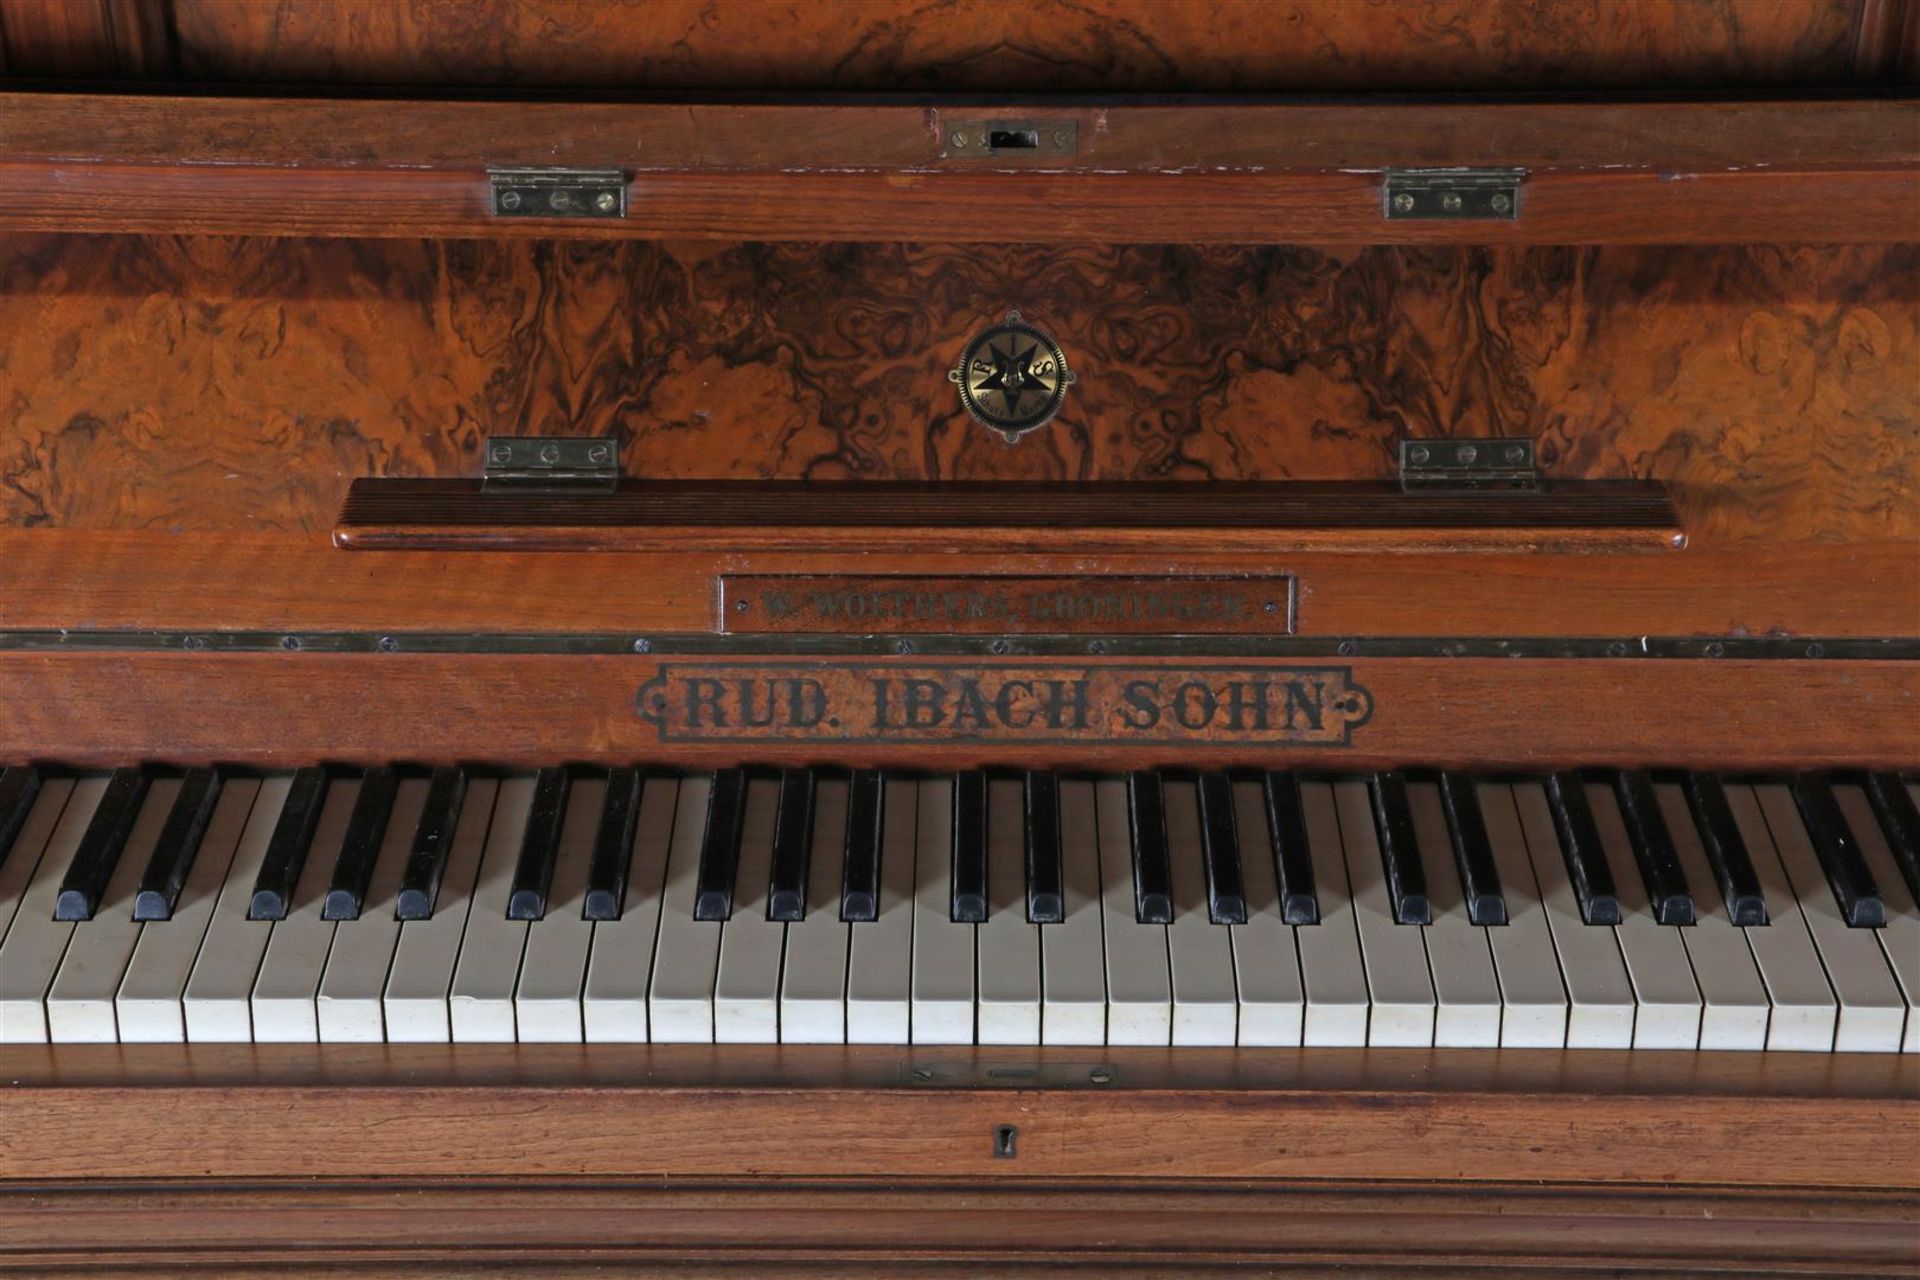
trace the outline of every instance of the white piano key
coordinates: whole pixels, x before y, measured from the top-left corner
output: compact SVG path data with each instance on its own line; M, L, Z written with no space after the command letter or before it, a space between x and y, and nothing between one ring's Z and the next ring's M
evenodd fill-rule
M1902 1043L1902 1052L1920 1052L1920 980L1920 911L1891 851L1863 788L1856 784L1842 784L1833 789L1843 815L1856 836L1869 870L1880 889L1886 912L1885 927L1874 930L1908 1009Z
M768 918L772 856L780 783L774 778L755 778L747 783L743 808L741 847L737 867L732 916L723 924L714 991L714 1040L721 1043L777 1043L779 1038L779 988L786 924Z
M75 783L39 861L28 880L13 922L0 949L0 1043L45 1043L49 1038L44 999L68 946L75 924L53 919L61 881L74 856L104 792L107 778L94 776Z
M121 1042L183 1042L186 1038L185 996L188 983L211 923L213 913L261 785L251 779L228 779L224 784L170 919L145 923L114 1001Z
M397 901L413 836L421 817L430 783L424 778L405 778L398 783L358 917L336 922L333 942L316 997L317 1025L322 1043L378 1043L386 1040L383 999L402 924L397 918Z
M1298 1046L1301 1042L1305 1005L1294 928L1284 923L1263 788L1259 782L1235 782L1232 788L1240 843L1243 886L1247 915L1246 924L1230 926L1239 1008L1237 1043L1242 1046Z
M1233 1046L1237 1035L1238 1003L1230 928L1211 922L1202 849L1196 782L1164 780L1165 816L1170 857L1173 919L1166 927L1173 999L1173 1045Z
M907 1045L911 1034L911 996L918 805L918 785L911 781L889 777L883 781L880 887L875 920L851 925L849 967L847 978L847 1042Z
M18 832L13 847L0 868L0 942L4 941L32 876L44 853L74 787L74 781L68 777L44 780L26 821Z
M917 813L915 896L911 985L911 1041L915 1044L970 1044L974 1041L975 925L951 920L951 873L953 809L953 782L949 776L920 782Z
M700 859L713 780L711 774L686 777L679 786L648 1004L650 1032L653 1042L714 1042L714 992L723 923L700 920L694 917Z
M1302 822L1306 829L1320 923L1296 928L1306 1005L1302 1042L1308 1046L1365 1046L1369 1040L1370 1000L1366 968L1361 953L1355 909L1350 888L1340 822L1332 786L1325 783L1301 783Z
M1636 996L1635 1049L1693 1049L1698 1047L1702 1002L1678 927L1661 925L1654 919L1645 885L1631 850L1628 834L1612 787L1590 782L1587 792L1596 828L1617 892L1623 921L1614 929Z
M1058 923L1040 927L1042 996L1041 1043L1064 1045L1100 1045L1105 1043L1107 997L1101 916L1101 882L1094 786L1091 781L1064 779L1058 783L1063 885L1063 917Z
M1566 1048L1626 1049L1632 1045L1636 1010L1633 989L1613 926L1585 924L1570 877L1543 785L1537 782L1515 783L1511 789L1543 910L1547 919L1569 1001L1566 1030Z
M438 893L430 919L402 921L391 970L382 997L388 1041L396 1042L448 1042L452 1039L450 1001L453 976L467 923L498 786L494 779L470 779L448 849Z
M1767 1049L1831 1052L1838 1023L1838 1002L1829 983L1752 787L1728 784L1726 791L1729 806L1749 853L1769 909L1770 924L1744 930L1772 1004Z
M1754 789L1791 887L1838 1000L1839 1012L1834 1044L1835 1051L1898 1052L1904 1037L1906 1006L1874 930L1849 928L1842 916L1787 786L1767 783Z
M322 919L322 906L361 784L355 779L335 779L330 785L286 917L273 924L249 1002L255 1042L316 1042L319 1038L316 997L334 937L335 922Z
M1131 824L1126 780L1105 777L1094 784L1096 831L1102 880L1103 944L1108 1003L1107 1038L1109 1045L1170 1045L1172 1032L1172 991L1166 931L1164 925L1141 923L1137 915L1132 852Z
M579 1043L584 1039L583 988L595 923L584 918L588 870L606 795L606 780L581 777L571 781L545 912L540 920L529 922L520 975L514 997L517 1037L520 1042Z
M155 779L150 785L93 917L76 925L45 1001L50 1039L56 1043L115 1043L118 1038L114 1001L143 926L132 918L133 897L181 785L180 779Z
M1424 931L1428 960L1436 1001L1434 1044L1443 1047L1497 1047L1500 1043L1502 1016L1501 992L1488 941L1488 928L1474 925L1470 919L1437 783L1416 780L1407 784L1408 800L1428 890L1433 921ZM1511 894L1503 872L1502 890Z
M1366 783L1347 779L1333 785L1354 918L1358 930L1371 1008L1367 1043L1372 1046L1432 1046L1436 1008L1421 926L1396 924Z
M527 923L507 917L513 881L537 783L533 775L517 775L500 781L449 994L450 1029L453 1042L510 1043L516 1040L514 996L525 946Z
M980 1044L1039 1045L1041 1016L1040 927L1028 921L1026 909L1024 787L1020 779L990 779L987 809L988 919L976 927L977 971L977 1039Z
M785 957L781 975L779 1028L781 1040L787 1043L844 1043L846 1038L846 993L850 926L839 918L847 817L848 783L842 779L824 779L816 782L804 919L785 925Z
M595 923L583 1000L585 1037L588 1042L645 1042L649 1037L647 1001L662 910L668 856L674 829L680 782L676 777L647 776L643 784L624 899L619 919Z
M1696 924L1680 930L1703 1001L1699 1048L1703 1050L1756 1050L1766 1048L1771 1005L1747 940L1747 930L1732 923L1714 871L1706 855L1685 794L1678 784L1661 782L1654 785L1655 797L1674 841L1678 860L1695 902Z
M1500 985L1503 1009L1500 1046L1562 1048L1566 1042L1569 1000L1510 787L1499 784L1479 784L1476 789L1508 912L1508 924L1485 929Z
M274 923L247 919L252 892L291 785L291 775L279 774L261 781L187 981L182 1001L186 1036L189 1042L251 1042L251 993Z

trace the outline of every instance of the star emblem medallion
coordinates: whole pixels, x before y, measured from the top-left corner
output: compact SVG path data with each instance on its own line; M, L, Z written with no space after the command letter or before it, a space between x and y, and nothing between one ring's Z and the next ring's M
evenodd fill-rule
M977 421L1001 434L1009 443L1051 421L1061 408L1068 387L1076 380L1058 343L1048 334L1022 320L1018 311L1009 311L1003 321L980 332L969 342L948 378L958 385L962 404Z

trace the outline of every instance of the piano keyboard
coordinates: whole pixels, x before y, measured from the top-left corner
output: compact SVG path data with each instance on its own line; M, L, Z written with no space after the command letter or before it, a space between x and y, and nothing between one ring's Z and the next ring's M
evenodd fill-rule
M1145 1045L1364 1045L1920 1052L1920 785L1895 774L1738 780L1703 774L1575 773L1512 780L1456 774L1079 776L985 772L918 778L872 772L561 770L509 776L385 768L276 774L124 768L103 776L14 766L0 773L0 1042L579 1041Z

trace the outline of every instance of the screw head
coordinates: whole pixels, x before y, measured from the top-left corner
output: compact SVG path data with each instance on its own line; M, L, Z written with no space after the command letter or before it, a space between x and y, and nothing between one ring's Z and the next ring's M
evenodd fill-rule
M951 133L948 140L951 147L958 149L964 149L968 144L968 137L964 131L956 130Z
M735 602L733 608L736 613L743 613L747 611L749 607L749 601L742 599Z
M499 202L501 207L512 210L519 208L522 202L522 198L519 192L510 190L501 194Z
M915 652L915 647L912 641L903 639L896 642L894 647L897 654L908 655Z
M399 642L394 636L380 636L377 642L378 651L389 653L397 651L399 647Z
M1424 465L1430 460L1431 456L1430 450L1424 446L1413 446L1408 453L1408 460L1415 465Z
M1512 200L1505 192L1492 194L1489 202L1491 207L1495 212L1504 213L1510 210L1512 206Z
M565 190L555 190L550 193L548 203L553 210L564 210L570 208L573 203L573 198L571 193Z
M284 651L295 652L301 649L302 643L299 637L294 635L287 635L281 639L280 646Z
M504 445L495 445L490 452L490 461L497 464L506 464L512 459L511 447Z
M541 447L538 457L542 462L550 465L556 463L561 455L557 445L548 444Z
M646 638L636 638L632 643L631 647L633 652L642 654L650 652L652 647L650 640Z
M1062 129L1060 130L1055 130L1052 135L1052 140L1055 146L1063 148L1069 145L1070 133L1066 130Z
M1462 445L1456 451L1456 456L1460 463L1471 465L1477 458L1478 452L1476 447L1469 445Z
M612 212L618 204L618 198L613 192L602 192L595 197L595 207L602 212Z
M1443 210L1450 213L1455 213L1460 211L1463 205L1462 197L1458 193L1448 192L1441 196L1441 205Z
M1414 198L1411 194L1403 192L1395 195L1391 200L1392 208L1397 212L1404 213L1411 212L1416 204Z
M188 635L182 638L182 647L189 651L201 651L205 649L207 644L205 639L196 635Z
M590 447L588 453L589 460L597 464L607 462L611 456L609 447L603 444L598 444Z
M1523 461L1526 455L1525 447L1518 445L1510 445L1505 449L1504 456L1506 463L1517 465Z

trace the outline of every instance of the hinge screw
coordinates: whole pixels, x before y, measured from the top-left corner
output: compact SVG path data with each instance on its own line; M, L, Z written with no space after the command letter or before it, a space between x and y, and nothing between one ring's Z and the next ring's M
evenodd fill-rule
M1455 214L1461 210L1463 203L1461 196L1454 192L1448 192L1442 195L1441 204L1444 211Z
M500 197L500 206L507 209L517 209L522 202L520 194L515 191L506 191Z
M570 207L572 203L572 196L567 190L554 190L549 197L549 206L555 210L564 210Z
M504 445L499 445L492 448L490 452L490 462L503 465L511 461L511 447Z
M636 653L649 653L652 647L650 640L646 638L636 638L632 643L632 650Z
M605 464L609 459L611 454L607 445L594 445L589 448L588 455L590 461L597 464Z
M597 208L603 212L610 212L614 210L617 204L617 197L611 192L602 192L596 198L595 203Z
M1525 450L1523 446L1517 445L1511 445L1505 451L1505 459L1508 464L1519 465L1525 458Z
M1495 193L1490 199L1490 206L1495 212L1506 213L1511 207L1511 199L1506 193Z
M1430 459L1431 455L1429 450L1424 446L1417 446L1409 450L1408 457L1409 461L1415 465L1425 465Z
M1412 211L1415 205L1414 197L1410 194L1403 192L1394 196L1391 203L1394 210L1401 213L1407 213Z
M1468 445L1457 448L1456 455L1459 462L1464 465L1471 465L1477 458L1477 449L1473 446Z
M560 451L556 445L549 444L542 447L539 452L539 458L541 462L551 465L558 462Z
M957 131L950 134L949 138L949 142L951 146L957 149L964 148L968 145L968 138L964 131Z

